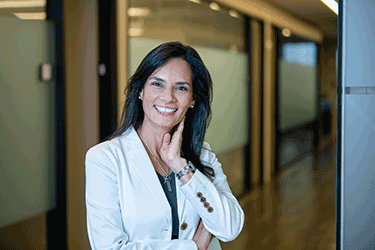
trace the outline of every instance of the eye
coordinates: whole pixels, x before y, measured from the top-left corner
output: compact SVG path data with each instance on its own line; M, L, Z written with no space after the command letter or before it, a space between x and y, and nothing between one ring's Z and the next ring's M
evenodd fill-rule
M163 86L162 83L158 82L152 82L151 85L157 87L162 87Z
M188 91L188 88L184 86L179 86L178 85L177 90L184 91Z

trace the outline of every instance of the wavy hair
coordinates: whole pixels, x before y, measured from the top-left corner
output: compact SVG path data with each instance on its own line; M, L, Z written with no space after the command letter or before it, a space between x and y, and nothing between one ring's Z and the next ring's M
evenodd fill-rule
M123 107L120 124L116 131L111 135L110 139L117 137L123 134L128 128L132 126L137 130L142 124L144 117L144 113L142 105L142 101L138 99L139 94L144 87L146 81L153 72L166 64L171 58L180 58L186 61L189 65L192 72L193 90L193 97L195 101L195 105L186 112L183 136L183 140L181 148L183 156L194 164L194 166L211 179L215 176L214 170L209 166L207 166L200 161L200 156L203 146L203 142L206 130L209 124L211 116L212 86L212 79L207 69L197 51L191 47L178 42L168 42L160 45L148 53L142 61L133 76L129 79L127 87L125 90L126 99Z

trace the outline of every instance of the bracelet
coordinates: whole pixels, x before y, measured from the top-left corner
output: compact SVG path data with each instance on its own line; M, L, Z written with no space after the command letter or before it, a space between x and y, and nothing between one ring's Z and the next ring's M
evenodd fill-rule
M193 172L194 174L195 170L195 167L191 164L190 160L187 165L180 170L176 175L178 178L179 179L184 176L188 174L189 172Z

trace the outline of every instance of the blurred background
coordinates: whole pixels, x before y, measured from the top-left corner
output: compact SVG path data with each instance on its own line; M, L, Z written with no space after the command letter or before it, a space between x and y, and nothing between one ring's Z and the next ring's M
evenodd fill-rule
M239 237L232 242L221 243L223 249L335 249L336 156L337 110L336 62L337 40L337 14L319 0L217 0L82 0L68 1L36 0L32 1L0 0L0 7L0 190L0 249L90 249L86 231L84 158L88 148L106 139L115 129L125 98L123 94L126 83L142 59L151 49L164 42L177 41L193 46L200 54L213 79L212 119L205 138L210 144L222 164L230 186L245 212L245 226Z

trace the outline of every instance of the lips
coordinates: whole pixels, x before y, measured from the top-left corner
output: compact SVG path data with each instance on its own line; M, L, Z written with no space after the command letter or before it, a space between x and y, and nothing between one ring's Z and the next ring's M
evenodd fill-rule
M173 109L169 108L161 107L154 105L155 108L159 111L165 113L173 113L177 111L177 109Z

